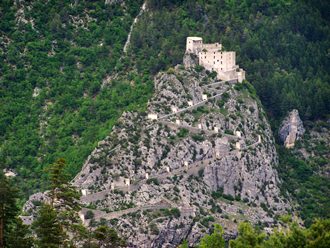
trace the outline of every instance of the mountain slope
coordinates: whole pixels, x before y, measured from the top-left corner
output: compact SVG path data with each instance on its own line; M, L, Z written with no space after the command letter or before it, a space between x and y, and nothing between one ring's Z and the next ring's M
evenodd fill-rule
M237 221L247 220L268 225L275 224L275 214L284 213L290 208L280 195L278 175L272 166L277 165L278 160L270 127L252 86L247 83L239 84L215 80L214 75L199 69L185 69L181 65L165 73L160 73L154 78L155 92L148 105L148 113L158 114L158 120L149 120L145 113L128 112L123 114L109 136L99 144L87 160L82 170L74 179L74 185L80 188L83 193L81 200L87 207L82 212L94 211L95 219L106 221L128 239L133 247L176 247L186 238L191 243L196 243L201 234L209 229L209 222L217 221L223 224L228 235L234 235Z
M133 87L128 81L112 82L111 86L101 90L101 85L107 74L112 73L120 57L133 19L137 14L143 2L133 0L118 4L106 4L102 1L1 1L0 6L1 19L0 62L1 66L0 85L0 159L1 167L14 169L18 175L17 180L27 196L39 188L45 189L47 180L43 169L59 157L64 157L69 163L69 173L73 176L78 172L84 160L93 149L98 141L106 136L113 124L124 110L143 108L148 94L152 91L150 86L138 82L141 78L131 74L137 83Z

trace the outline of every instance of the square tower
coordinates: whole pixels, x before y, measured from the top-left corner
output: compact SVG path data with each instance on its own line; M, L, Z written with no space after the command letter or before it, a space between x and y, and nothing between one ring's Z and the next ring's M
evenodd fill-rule
M200 37L187 37L186 44L186 53L193 53L197 55L202 50L203 46L203 39Z

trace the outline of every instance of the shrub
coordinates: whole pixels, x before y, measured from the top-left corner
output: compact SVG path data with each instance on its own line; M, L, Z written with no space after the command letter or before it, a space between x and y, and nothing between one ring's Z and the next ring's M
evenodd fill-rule
M156 178L150 178L148 179L147 179L146 183L149 184L159 185L159 180Z
M178 137L183 138L187 137L189 133L189 130L185 128L181 128L177 135Z
M202 135L198 134L194 134L193 133L192 138L195 142L201 142L205 140L205 139Z
M85 215L85 219L93 219L94 217L94 212L90 210L88 210Z

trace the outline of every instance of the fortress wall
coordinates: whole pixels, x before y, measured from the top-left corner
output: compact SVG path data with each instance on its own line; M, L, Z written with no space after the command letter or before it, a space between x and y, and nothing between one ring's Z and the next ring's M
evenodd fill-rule
M222 45L219 43L207 44L203 44L203 41L201 37L187 37L186 46L186 53L193 53L197 55L199 60L199 65L203 66L206 70L213 71L217 71L219 79L229 81L229 80L238 79L241 83L245 78L245 72L243 69L236 73L236 69L239 67L236 64L236 52L232 51L222 51Z
M203 51L199 53L199 64L205 67L206 69L211 71L215 69L215 68L220 70L221 71L226 71L231 70L236 67L235 66L235 52L222 52L216 51L212 50L214 51Z
M211 44L203 44L203 49L210 50L214 50L219 51L217 50L222 50L222 44L218 43L215 43Z

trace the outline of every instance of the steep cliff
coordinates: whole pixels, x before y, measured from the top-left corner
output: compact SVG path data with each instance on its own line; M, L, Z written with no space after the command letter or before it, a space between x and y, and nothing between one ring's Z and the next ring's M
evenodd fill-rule
M305 131L302 120L300 118L298 110L295 109L290 112L282 122L282 123L279 130L279 135L280 139L284 144L286 148L290 148L294 147L296 141L302 138L302 137L305 132Z
M272 133L264 113L252 87L248 83L238 84L234 82L217 81L214 74L199 69L185 69L181 65L164 73L160 73L154 78L155 92L148 105L148 113L157 114L157 120L150 120L145 113L124 113L110 135L102 141L88 158L81 171L74 179L74 184L82 190L83 195L81 201L87 206L81 212L94 211L95 219L105 221L127 237L131 247L175 247L186 238L191 243L195 243L203 232L208 231L210 222L219 222L223 224L228 235L234 235L234 230L238 221L246 220L267 225L274 224L274 213L283 213L290 206L281 199L278 186L279 180L274 167L278 162Z

